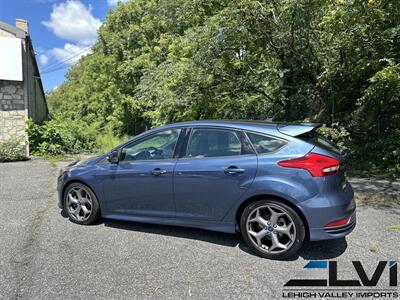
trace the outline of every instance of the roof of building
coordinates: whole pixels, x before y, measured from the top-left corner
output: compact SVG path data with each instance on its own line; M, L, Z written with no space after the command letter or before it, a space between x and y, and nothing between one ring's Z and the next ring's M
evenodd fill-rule
M0 28L15 35L18 38L24 38L30 34L21 29L15 26L13 26L4 22L0 21Z

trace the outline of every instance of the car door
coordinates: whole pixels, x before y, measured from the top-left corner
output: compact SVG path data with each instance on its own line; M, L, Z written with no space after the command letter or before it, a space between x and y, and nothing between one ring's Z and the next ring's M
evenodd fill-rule
M107 164L106 178L104 180L104 192L108 214L130 215L154 217L174 217L175 213L175 206L173 196L173 172L177 160L174 157L174 152L180 135L181 129L170 129L157 132L144 137L127 145L121 149L120 160L118 164Z
M174 173L174 190L177 218L189 218L203 220L221 220L229 210L251 185L255 176L257 168L257 157L241 131L223 128L213 128L200 127L192 128L187 143L185 156L178 160Z

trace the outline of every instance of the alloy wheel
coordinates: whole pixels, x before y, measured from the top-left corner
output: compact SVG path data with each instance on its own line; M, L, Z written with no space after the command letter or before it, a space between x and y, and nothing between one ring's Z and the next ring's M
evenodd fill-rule
M67 195L67 208L72 218L78 221L86 221L90 216L92 212L93 204L89 191L85 188L81 186L75 187L70 190Z
M294 243L296 238L296 228L292 217L282 208L277 205L271 204L270 204L257 207L249 214L246 223L247 233L252 243L261 251L269 254L282 253L289 250Z

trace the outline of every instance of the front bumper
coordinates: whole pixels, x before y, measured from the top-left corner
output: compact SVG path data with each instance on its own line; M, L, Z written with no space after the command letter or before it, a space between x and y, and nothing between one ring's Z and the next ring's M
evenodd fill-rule
M57 178L57 190L58 200L57 204L60 209L63 209L63 194L62 196L64 184L63 179L63 175L62 175Z

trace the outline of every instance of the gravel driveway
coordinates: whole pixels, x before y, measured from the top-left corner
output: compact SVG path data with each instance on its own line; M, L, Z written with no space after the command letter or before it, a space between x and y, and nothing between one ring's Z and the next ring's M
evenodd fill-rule
M82 299L183 298L250 298L279 299L282 295L283 284L300 272L307 260L324 259L337 259L342 277L355 277L350 260L360 260L371 275L379 260L399 259L400 230L388 230L389 226L400 225L400 208L396 206L358 207L358 225L349 238L335 241L307 243L301 250L298 256L289 261L273 261L259 258L251 253L238 236L194 229L111 221L106 221L93 226L78 226L62 216L56 204L55 181L56 168L44 160L0 164L0 297L6 299L61 299L65 298ZM383 281L388 276L382 276Z

